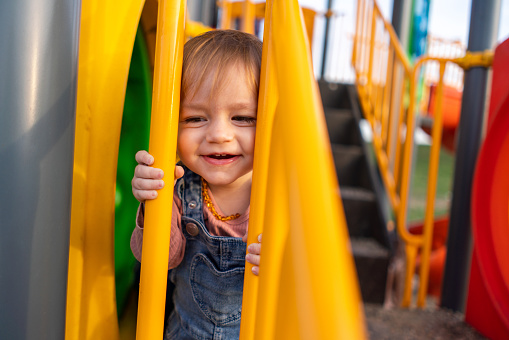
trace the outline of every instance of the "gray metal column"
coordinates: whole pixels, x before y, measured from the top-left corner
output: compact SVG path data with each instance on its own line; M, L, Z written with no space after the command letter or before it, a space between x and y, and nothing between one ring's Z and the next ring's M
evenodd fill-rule
M326 21L324 38L324 42L322 60L321 71L321 75L320 79L323 80L325 75L328 50L329 41L329 34L331 17L326 17L325 19ZM327 8L327 12L330 13L333 7L333 0L328 0Z
M447 247L447 255L443 281L441 306L456 311L464 311L467 291L472 251L471 220L470 210L472 181L481 139L488 73L487 69L478 67L465 71L465 78L459 132L460 132L457 146L452 201L451 206L449 232ZM497 35L501 0L472 0L468 47L468 51L483 51L494 47Z
M5 339L64 339L72 180L76 95L80 0L18 0L0 2L0 226L0 338Z
M393 3L392 19L391 22L394 29L403 47L404 51L408 51L408 40L410 32L410 24L412 13L412 0L394 0Z
M217 5L215 0L188 0L187 5L187 9L190 19L196 21L201 22L206 25L212 27L216 27L217 23Z

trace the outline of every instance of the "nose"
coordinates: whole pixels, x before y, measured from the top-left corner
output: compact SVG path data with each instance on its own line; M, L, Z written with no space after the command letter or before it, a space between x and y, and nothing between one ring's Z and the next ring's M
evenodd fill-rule
M234 128L231 123L229 119L215 119L209 126L207 133L206 140L210 143L224 143L232 141L234 138Z

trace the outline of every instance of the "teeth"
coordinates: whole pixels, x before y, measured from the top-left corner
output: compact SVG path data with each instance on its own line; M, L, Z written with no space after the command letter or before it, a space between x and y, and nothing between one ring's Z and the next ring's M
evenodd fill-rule
M210 157L222 159L225 158L229 158L234 156L230 154L211 154Z

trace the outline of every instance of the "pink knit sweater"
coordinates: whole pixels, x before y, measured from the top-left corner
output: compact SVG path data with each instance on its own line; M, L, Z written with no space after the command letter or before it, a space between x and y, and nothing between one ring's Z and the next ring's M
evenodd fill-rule
M205 205L203 205L203 215L206 227L211 235L218 236L243 237L247 231L249 215L249 206L246 210L240 217L234 220L224 222L215 218ZM168 269L174 268L179 265L183 258L184 254L186 241L182 231L181 221L182 209L182 204L176 193L174 193L173 200L172 217L170 243L170 252L168 265ZM144 221L143 210L139 206L136 221L136 226L132 234L131 241L131 249L136 259L141 262L143 234ZM211 192L209 190L209 195L216 210L220 215L224 215L215 201Z

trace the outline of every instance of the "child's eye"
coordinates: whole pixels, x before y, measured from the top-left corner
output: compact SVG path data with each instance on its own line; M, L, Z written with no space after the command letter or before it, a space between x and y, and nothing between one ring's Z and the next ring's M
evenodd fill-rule
M205 121L205 118L197 116L192 116L194 117L188 117L182 120L182 122L187 124L188 123L197 123Z
M235 116L231 119L240 123L251 125L256 123L256 118L251 116Z

